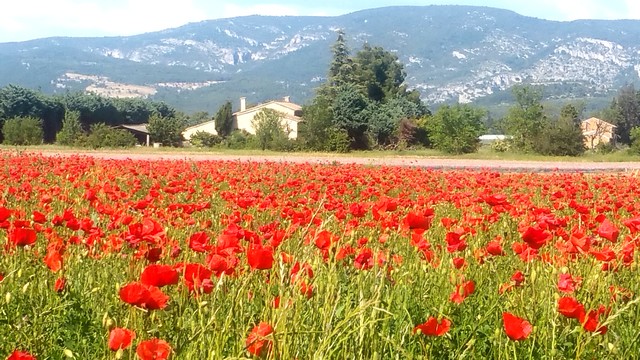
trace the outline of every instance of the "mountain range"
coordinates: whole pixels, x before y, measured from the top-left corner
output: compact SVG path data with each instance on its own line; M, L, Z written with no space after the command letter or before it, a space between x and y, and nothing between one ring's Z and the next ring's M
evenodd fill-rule
M344 30L353 54L366 42L395 53L405 66L408 87L420 90L423 100L429 105L455 101L494 104L511 100L510 88L516 84L527 83L545 86L545 97L555 99L601 99L610 97L624 84L640 82L640 20L586 20L560 22L528 17L506 10L467 6L434 6L412 7L401 6L364 10L336 17L252 16L203 21L161 31L132 36L79 38L59 37L0 44L0 86L15 84L38 89L48 93L82 90L92 91L109 96L138 96L164 101L184 111L215 111L224 100L234 100L244 95L250 104L290 95L293 102L304 103L314 95L314 89L325 80L331 58L331 45L335 42L338 28Z

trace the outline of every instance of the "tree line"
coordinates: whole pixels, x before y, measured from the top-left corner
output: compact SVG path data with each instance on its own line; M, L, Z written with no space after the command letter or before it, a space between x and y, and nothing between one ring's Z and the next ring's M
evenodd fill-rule
M168 146L182 146L182 133L187 126L214 120L217 135L200 132L191 138L192 145L207 147L216 146L294 151L325 151L342 152L367 149L402 149L414 147L428 147L454 154L476 152L480 145L479 136L486 132L487 123L491 121L491 127L506 135L506 139L493 145L495 151L513 151L553 155L576 156L586 152L581 126L582 104L567 104L556 114L551 114L544 108L542 88L529 86L515 86L512 91L514 102L502 119L490 119L486 110L469 104L449 104L440 106L432 113L421 100L419 91L406 88L404 66L393 52L366 43L354 55L348 46L345 33L340 30L331 48L332 58L325 81L316 91L315 97L304 106L297 139L289 139L288 131L279 120L280 115L267 109L254 119L255 135L232 129L233 119L231 101L225 102L214 116L202 111L188 116L161 102L139 99L112 99L93 94L77 93L49 96L18 86L10 85L0 89L0 125L2 129L0 140L10 144L57 143L64 145L100 147L105 146L132 146L136 140L128 131L114 129L114 125L147 123L153 141ZM615 144L627 146L640 154L640 91L629 85L620 89L608 108L599 111L596 116L617 126ZM613 150L610 145L600 150Z

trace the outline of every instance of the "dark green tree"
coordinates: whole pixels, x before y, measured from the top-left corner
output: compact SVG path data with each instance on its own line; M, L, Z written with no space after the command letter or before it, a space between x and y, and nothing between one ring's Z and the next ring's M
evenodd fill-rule
M117 129L103 123L96 123L91 125L89 133L86 139L86 143L85 145L95 149L100 148L120 148L133 147L137 141L133 134L126 130L122 129Z
M476 152L480 144L479 136L484 132L484 125L483 120L486 115L485 111L481 109L475 108L467 104L458 104L453 106L445 105L440 107L434 115L426 118L424 122L428 133L429 139L434 148L450 154L459 154Z
M367 110L370 109L370 102L368 98L360 92L356 86L352 84L345 84L337 89L336 97L333 102L331 107L332 111L333 123L336 128L346 131L352 143L352 148L357 149L365 149L369 147L367 139L365 135L369 127L369 114Z
M43 143L43 136L42 121L40 118L32 117L14 117L4 121L2 128L2 132L4 139L4 143L10 145L38 145Z
M340 29L338 32L338 36L334 44L331 49L333 56L332 61L330 65L328 77L328 83L333 87L337 87L349 83L353 81L353 60L350 56L350 50L346 43L344 30Z
M534 145L538 136L547 125L547 119L543 112L543 107L541 103L542 97L542 90L529 86L517 86L513 88L513 92L516 102L514 106L510 107L507 114L503 119L501 125L506 135L511 136L510 140L514 148L520 151L529 152L534 150Z
M305 148L316 151L329 151L331 146L330 143L330 134L333 128L333 116L330 101L327 96L319 94L314 98L310 104L303 107L303 121L298 126L298 138Z
M176 147L182 145L183 139L182 133L186 126L186 120L181 117L162 117L158 114L155 114L150 117L147 128L152 142L160 143L164 146L171 146Z
M561 109L560 116L557 120L546 125L545 127L537 137L533 147L535 152L543 155L564 156L577 156L582 155L585 151L585 140L580 125L580 121L577 109L571 104L567 104Z
M45 142L54 142L56 133L61 127L64 109L61 103L56 99L47 97L40 93L23 87L12 85L8 85L0 90L0 127L5 119L20 117L34 117L42 120L43 138Z
M215 116L215 128L218 135L224 138L228 136L232 132L233 128L233 120L232 105L230 101L226 101L218 110Z
M634 85L628 85L621 88L618 93L612 104L612 109L615 115L615 119L612 119L614 124L617 126L616 133L619 138L619 141L624 144L630 144L631 142L630 132L632 128L640 126L640 92L636 92Z

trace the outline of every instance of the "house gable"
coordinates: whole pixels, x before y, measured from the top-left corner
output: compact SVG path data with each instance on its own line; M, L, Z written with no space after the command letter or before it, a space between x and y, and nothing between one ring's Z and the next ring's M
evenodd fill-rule
M297 137L298 123L302 121L301 115L302 109L300 105L286 101L280 101L274 100L254 106L250 108L239 111L233 114L234 121L232 126L236 129L244 130L252 134L255 134L255 130L253 126L253 119L259 112L265 109L270 109L282 114L283 114L281 121L289 130L289 137L293 139ZM244 105L244 100L241 100L241 109Z

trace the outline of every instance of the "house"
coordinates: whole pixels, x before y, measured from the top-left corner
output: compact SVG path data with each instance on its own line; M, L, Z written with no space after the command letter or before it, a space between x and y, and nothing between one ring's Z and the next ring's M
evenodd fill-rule
M182 133L184 139L189 141L194 134L201 131L206 132L216 135L218 134L215 128L215 120L211 120L206 122L192 126L186 128Z
M289 96L285 96L282 100L275 100L271 101L247 108L245 96L240 98L240 111L233 113L233 128L247 131L252 134L256 134L253 125L253 119L258 113L264 109L272 109L282 114L281 123L289 131L289 138L293 139L297 138L299 122L302 122L302 106L291 102Z
M138 143L146 146L150 146L150 134L147 128L148 124L145 123L141 124L121 124L114 127L118 129L123 129L128 131L133 134L136 139L137 139Z
M585 146L589 149L594 149L600 144L607 144L611 143L615 144L615 132L616 126L601 119L594 117L582 121L581 128L585 140Z

